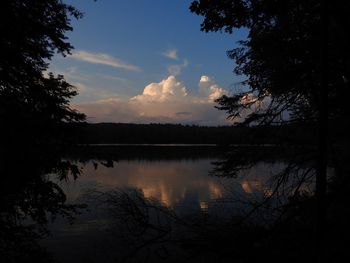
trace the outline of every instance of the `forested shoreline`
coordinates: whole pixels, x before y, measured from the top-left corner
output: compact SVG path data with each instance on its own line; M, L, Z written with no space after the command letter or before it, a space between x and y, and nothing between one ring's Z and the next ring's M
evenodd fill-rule
M139 124L117 123L87 123L74 126L74 132L77 139L80 144L173 144L215 144L221 146L225 146L235 144L251 144L258 145L262 144L295 145L311 145L315 143L314 139L315 135L312 125L295 125L273 126L246 127L240 126L203 126L175 124Z

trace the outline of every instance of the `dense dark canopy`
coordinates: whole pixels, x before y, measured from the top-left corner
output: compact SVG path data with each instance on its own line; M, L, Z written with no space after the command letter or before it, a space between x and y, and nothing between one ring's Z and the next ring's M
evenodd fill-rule
M72 48L65 35L67 31L73 30L70 24L70 17L80 18L82 14L73 7L58 0L2 0L0 4L0 135L0 174L1 182L0 201L1 205L0 214L0 262L24 262L28 261L43 262L50 262L44 250L39 247L35 241L45 233L47 221L58 215L71 217L75 205L65 205L66 197L62 189L47 176L48 173L56 173L60 179L67 179L69 172L76 176L80 173L77 167L69 162L62 160L61 151L66 147L66 127L68 123L77 122L84 119L84 115L77 112L70 108L69 100L78 93L61 75L56 76L48 71L49 61L55 53L65 55L69 53Z
M242 92L236 92L229 96L223 96L217 100L219 109L224 110L229 114L229 118L243 120L243 124L278 124L292 122L310 123L317 132L318 147L310 152L315 177L316 207L315 211L316 238L321 244L326 232L327 213L330 206L330 182L338 179L330 179L329 166L337 170L337 175L341 182L335 192L341 192L348 188L348 172L343 163L344 156L348 155L349 113L348 101L350 93L350 55L348 51L350 36L347 26L350 22L350 1L312 0L194 0L190 7L191 11L205 18L200 28L205 32L222 30L232 34L236 28L245 28L248 32L248 37L239 42L239 47L227 52L228 56L236 61L235 73L246 76L246 80L242 83L247 89ZM299 165L303 162L298 160Z
M35 1L25 0L5 0L0 3L0 115L4 137L4 141L8 141L11 136L15 140L20 140L33 142L39 139L39 135L54 135L63 123L82 120L84 116L71 109L68 100L77 94L76 90L60 76L56 76L48 72L49 61L55 53L65 55L69 53L72 48L65 35L66 31L71 31L71 17L79 18L83 15L72 6L65 4L59 0L39 0Z
M322 82L328 82L327 91L329 110L329 116L334 119L343 119L350 112L347 103L349 97L350 59L347 49L349 45L349 34L348 30L350 5L349 1L331 1L305 0L195 0L190 7L191 11L205 18L200 28L204 31L223 31L231 33L238 28L245 28L249 31L248 38L239 42L240 46L228 52L228 56L236 61L237 65L233 71L237 74L244 75L248 78L243 83L250 90L218 99L219 108L229 112L229 117L234 118L242 114L242 110L248 108L244 114L251 113L246 119L246 123L257 122L270 123L279 122L283 119L291 121L313 121L317 116L319 109L325 106L321 98ZM322 80L326 73L328 80Z

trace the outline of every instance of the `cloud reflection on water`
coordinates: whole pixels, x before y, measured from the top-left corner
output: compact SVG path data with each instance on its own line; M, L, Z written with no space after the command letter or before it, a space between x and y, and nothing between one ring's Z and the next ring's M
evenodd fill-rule
M159 200L167 207L184 206L193 206L207 209L211 201L229 197L246 195L247 196L260 194L268 190L266 183L271 170L279 167L265 167L270 164L260 163L248 170L243 170L237 179L223 178L208 176L208 172L213 168L210 160L207 159L194 161L121 161L109 168L100 165L96 171L91 161L85 164L83 171L83 175L78 181L73 184L63 185L65 189L68 199L73 202L88 189L95 188L101 190L110 190L116 188L135 188L140 189L146 198L155 198Z

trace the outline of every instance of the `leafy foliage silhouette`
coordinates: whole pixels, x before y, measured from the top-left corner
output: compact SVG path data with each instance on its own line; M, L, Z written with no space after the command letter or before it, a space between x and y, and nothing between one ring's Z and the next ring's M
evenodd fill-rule
M342 251L342 246L329 244L328 239L336 232L345 231L345 226L331 226L329 222L340 220L334 212L327 214L331 207L338 206L346 210L342 198L332 199L335 192L342 192L350 186L345 178L350 170L340 161L345 158L349 141L349 125L347 100L349 96L350 58L346 49L350 38L346 28L349 18L350 5L347 1L310 0L306 1L234 0L194 0L190 7L191 11L205 18L200 29L206 32L213 31L224 31L228 33L234 33L236 29L245 28L248 32L248 38L238 42L239 47L228 52L228 56L236 61L235 73L247 77L242 83L246 90L217 99L217 108L226 111L229 119L240 120L242 125L278 125L288 123L307 123L315 125L318 148L310 148L312 171L316 178L316 211L305 218L305 222L310 221L316 222L316 228L309 223L308 227L316 229L316 237L310 243L320 250L313 255L319 260L324 259L327 253L326 244L335 251ZM241 162L234 157L218 165L218 172L233 173L248 161ZM310 206L312 199L305 200L297 196L291 203L295 207L308 207L309 211L314 211L314 206ZM298 231L303 228L303 223L283 226L288 227L298 227ZM344 183L338 189L334 189L334 181ZM329 172L330 167L337 171L333 177ZM339 258L334 254L329 258ZM302 203L294 202L299 199ZM304 158L297 162L302 163Z
M82 13L70 5L66 4L59 0L40 0L36 1L22 0L5 0L0 2L0 113L1 125L0 148L0 172L2 183L0 198L1 207L0 216L0 245L1 261L6 262L26 262L31 259L37 262L47 262L51 259L40 247L36 241L46 232L46 223L57 215L61 215L70 218L79 207L66 204L66 197L61 188L48 177L48 173L57 173L60 179L67 179L70 173L76 178L80 172L77 166L62 159L63 152L72 142L69 135L73 130L67 124L84 121L85 115L70 108L69 100L78 93L74 87L65 81L64 77L60 75L56 76L48 71L50 59L57 53L64 56L70 53L72 46L67 40L66 32L72 30L71 23L71 17L78 19L82 17Z
M29 144L54 142L62 138L62 134L65 123L85 120L83 115L70 108L69 100L78 93L61 75L56 76L48 72L49 61L55 53L66 55L70 53L72 47L64 33L72 30L70 17L79 18L83 15L72 6L57 0L46 1L6 0L1 2L0 21L0 106L0 117L3 123L1 144L25 143Z
M346 49L349 38L346 29L348 18L347 14L350 8L349 3L342 1L333 1L326 6L327 2L314 0L302 1L272 1L268 0L260 1L226 0L222 1L197 0L192 2L189 10L205 18L200 29L206 32L213 31L224 31L230 33L234 33L236 29L243 28L248 29L248 37L238 42L239 47L227 52L228 56L236 61L237 65L234 69L235 74L247 76L243 83L246 87L246 91L230 96L224 96L216 100L219 104L218 108L227 111L230 118L234 119L241 115L243 109L250 109L243 123L278 123L282 121L313 121L317 120L318 111L326 106L321 99L322 84L324 74L328 75L327 94L327 102L329 106L329 117L340 121L346 121L342 118L349 113L349 109L346 105L346 99L349 95L349 80L350 76L349 59ZM327 57L328 71L324 72L324 57ZM288 111L288 119L282 115ZM326 49L322 46L326 43Z

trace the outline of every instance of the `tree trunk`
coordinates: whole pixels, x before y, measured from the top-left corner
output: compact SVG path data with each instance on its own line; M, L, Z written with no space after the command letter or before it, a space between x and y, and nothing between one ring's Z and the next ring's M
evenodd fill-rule
M327 181L328 137L328 73L329 69L328 62L328 36L329 8L329 4L328 0L323 0L321 8L321 32L322 36L321 41L321 77L320 96L318 114L318 125L319 129L318 148L316 179L316 188L317 210L317 223L316 227L318 240L322 246L324 235L326 222L327 208L326 203Z

